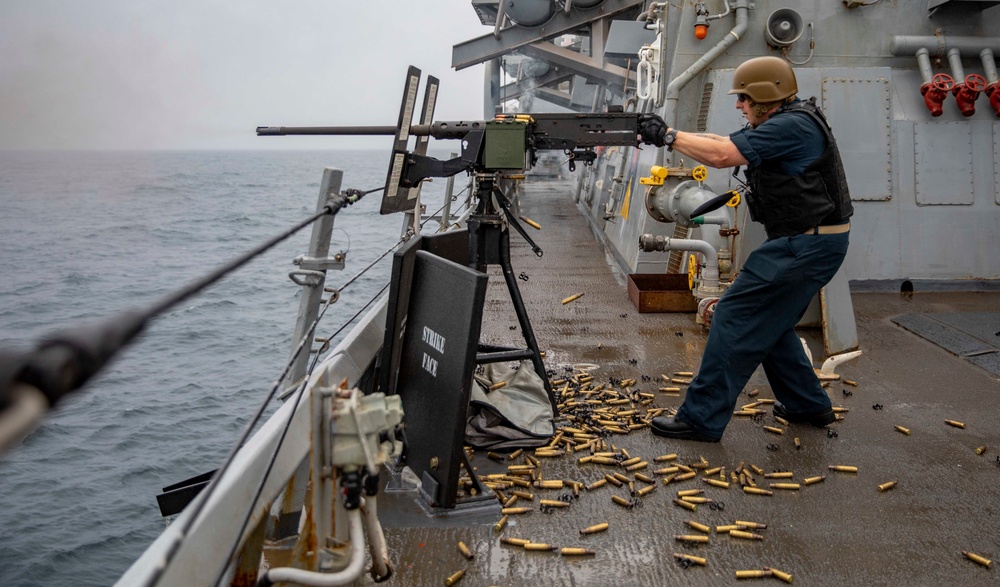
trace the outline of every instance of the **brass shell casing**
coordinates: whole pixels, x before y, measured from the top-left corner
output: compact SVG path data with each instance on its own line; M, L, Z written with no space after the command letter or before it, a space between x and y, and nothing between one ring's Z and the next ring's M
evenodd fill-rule
M705 535L675 535L675 540L680 542L701 543L709 543L709 537Z
M501 537L500 542L505 544L522 547L530 542L530 540L510 537Z
M474 555L467 545L463 542L459 541L457 546L459 551L464 557L470 560L474 559Z
M606 522L598 524L579 530L582 535L587 535L601 532L605 531L609 528L609 524Z
M729 488L729 482L722 481L715 479L701 479L705 483L717 487L727 489Z
M618 495L612 495L612 501L617 504L623 507L628 507L628 508L632 507L632 503L626 499Z
M467 570L463 569L456 572L445 579L445 585L449 587L461 580Z
M832 465L827 468L834 471L856 473L858 472L858 467L854 466Z
M542 506L562 508L569 507L570 503L565 501L541 499L539 501L539 505Z
M584 295L584 293L577 293L563 299L561 302L562 305L565 305L578 299Z
M988 447L987 445L983 445L985 446L977 447L974 452L978 455L982 455L983 454L987 451Z
M750 540L763 540L765 536L749 532L736 529L738 530L732 530L728 533L731 537Z
M890 481L879 485L878 486L879 491L882 492L886 491L893 488L896 484L898 482L894 481Z
M965 423L953 420L947 420L946 418L945 423L946 423L954 427L965 429L966 427Z
M524 216L519 216L519 218L527 224L538 230L541 230L541 225L538 223Z
M697 505L680 499L674 498L673 503L678 506L693 512L697 511Z
M691 520L685 520L684 523L693 529L706 533L711 533L711 527Z
M736 520L735 524L744 528L757 529L767 529L767 524L748 521Z
M536 481L534 485L536 488L545 489L562 489L564 486L564 482L561 480L544 480L542 481Z
M765 478L774 479L789 479L794 477L794 472L771 472L773 473L768 473L764 475Z
M677 454L673 453L675 454L670 454L658 456L654 458L654 461L657 462L671 461L677 459Z
M771 576L771 572L762 570L738 570L735 572L737 580L738 579L763 578Z
M514 515L526 513L531 512L533 508L525 507L512 507L510 508L502 508L501 511L502 515Z
M648 494L656 489L656 485L647 485L636 492L636 496L642 497Z
M809 485L821 482L827 478L824 476L815 476L803 479L802 484L805 485Z
M895 425L894 427L897 431L906 435L910 435L911 433L910 429L903 427L904 426Z
M695 496L704 494L704 490L698 489L692 489L688 490L681 490L676 493L677 497Z
M965 556L970 560L990 569L992 562L991 560L976 554L963 550L962 553Z
M678 553L673 553L673 555L676 559L688 561L688 562L702 566L707 566L707 558L699 557L693 555Z
M793 577L791 574L772 568L765 568L764 570L770 571L773 576L787 583L791 584L793 581Z
M792 490L800 490L800 484L796 483L772 483L768 485L773 489Z
M530 542L522 546L524 549L530 551L552 551L556 549L556 546L545 543L530 543Z
M561 549L560 554L563 556L592 556L596 555L596 551L584 548L565 547Z
M702 504L711 503L713 500L709 498L700 496L684 496L679 499L686 502L696 504Z
M773 495L773 491L762 489L757 487L745 486L743 489L744 493L758 495L771 496Z
M586 486L587 491L592 491L597 489L607 484L607 479L602 478Z

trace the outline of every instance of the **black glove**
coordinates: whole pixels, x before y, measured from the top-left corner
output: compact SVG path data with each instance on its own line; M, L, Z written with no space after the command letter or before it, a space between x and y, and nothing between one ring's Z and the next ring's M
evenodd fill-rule
M668 129L663 119L657 115L653 114L640 114L638 118L638 131L643 143L650 144L660 147L665 146L664 136Z

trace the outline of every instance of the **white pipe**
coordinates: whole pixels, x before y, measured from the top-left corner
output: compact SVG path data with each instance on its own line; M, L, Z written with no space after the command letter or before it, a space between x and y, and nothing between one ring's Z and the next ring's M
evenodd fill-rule
M314 587L334 587L348 584L356 580L362 574L365 565L364 536L362 517L361 512L356 509L348 512L348 519L350 535L351 557L347 567L340 572L332 573L323 573L288 567L274 568L269 570L263 575L261 583L267 585L283 582L307 585Z
M668 84L664 98L665 102L663 118L667 125L672 128L676 126L677 116L677 107L680 91L696 76L706 69L713 61L741 38L748 29L748 20L749 0L736 0L735 5L736 17L736 23L733 29L718 43L698 59L686 70Z
M340 500L334 500L334 475L324 475L322 472L332 470L330 451L331 447L330 430L331 396L333 391L329 372L324 372L320 379L320 383L307 388L313 408L312 420L312 446L310 462L313 486L312 499L312 512L313 528L306 531L312 531L320 542L331 534L331 504Z
M961 60L961 53L959 49L955 48L950 48L947 53L948 60L952 70L952 74L956 84L960 84L964 83L965 75Z
M933 72L929 57L929 52L927 48L922 47L916 51L915 55L917 60L919 71L924 85L932 82Z
M705 18L709 21L720 19L725 17L729 15L732 10L728 0L724 0L724 2L726 9L723 13L714 15L710 15Z
M701 216L702 220L701 224L706 225L717 225L726 228L731 228L733 225L733 220L729 211L731 209L727 206L723 206Z
M364 514L365 529L369 544L371 557L373 562L374 574L378 578L386 577L389 573L387 545L382 527L377 516L377 495L362 499L361 508Z
M966 53L975 53L985 48L989 48L994 51L1000 51L1000 38L994 37L948 37L944 35L935 35L933 36L892 36L890 44L890 52L895 56L907 56L912 55L921 48L929 48L933 50L933 54L937 56L943 55L948 50L954 48Z
M991 85L1000 81L1000 77L998 77L998 73L992 49L985 48L980 52L980 56L984 69L984 76L986 79L988 84Z
M665 250L694 251L702 253L705 258L705 268L702 274L702 285L698 290L707 293L714 293L720 290L718 262L717 251L707 241L692 239L681 239L643 234L640 238L640 248L645 251Z

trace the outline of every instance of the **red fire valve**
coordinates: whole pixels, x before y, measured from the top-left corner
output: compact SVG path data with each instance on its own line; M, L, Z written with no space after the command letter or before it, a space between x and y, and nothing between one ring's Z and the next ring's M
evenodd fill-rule
M986 86L986 81L983 76L976 74L970 74L965 79L964 83L953 87L952 92L955 96L956 102L963 116L972 116L975 112L975 102L981 92L985 90Z
M997 117L1000 117L1000 80L988 86L985 91L989 99L989 104L993 109Z
M954 85L954 79L949 75L945 73L938 73L933 76L931 81L921 86L920 91L924 98L925 104L933 117L939 117L942 113L942 104L947 97L947 93L953 89Z

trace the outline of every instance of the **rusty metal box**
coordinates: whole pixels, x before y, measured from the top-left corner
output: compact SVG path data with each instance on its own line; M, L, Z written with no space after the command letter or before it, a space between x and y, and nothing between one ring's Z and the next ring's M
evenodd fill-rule
M640 313L658 313L673 312L677 313L696 312L698 303L688 287L688 274L629 274L628 279L628 294L633 304Z

